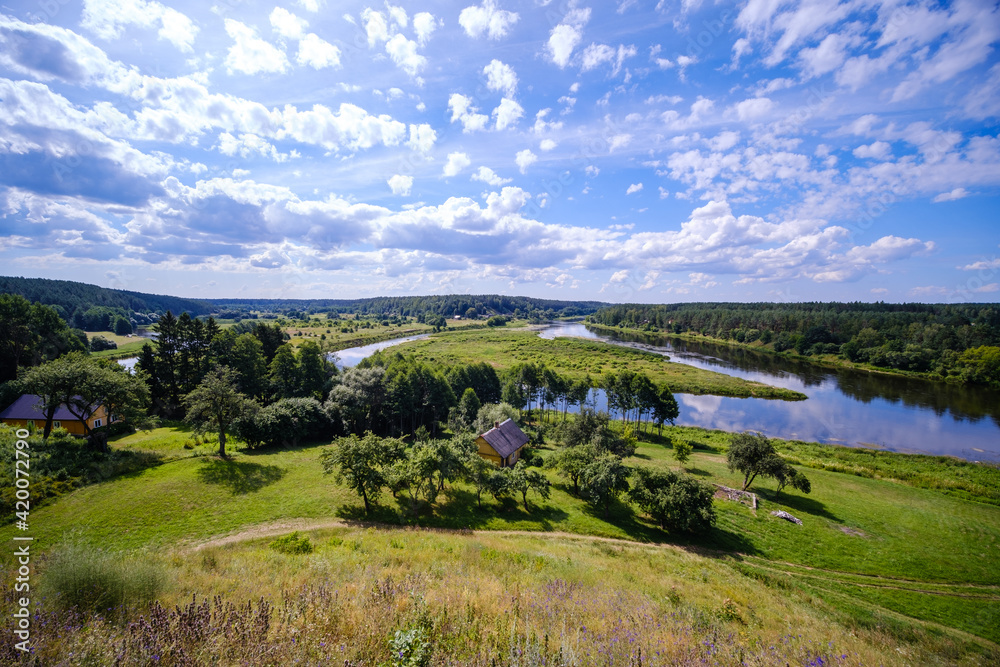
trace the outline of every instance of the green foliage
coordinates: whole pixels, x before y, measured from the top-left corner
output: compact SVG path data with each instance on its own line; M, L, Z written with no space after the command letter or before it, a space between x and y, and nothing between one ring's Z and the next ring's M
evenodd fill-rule
M595 505L603 507L605 516L609 516L611 502L630 489L628 479L631 473L631 469L625 466L620 458L612 454L605 453L592 460L580 473L580 482L583 491Z
M71 351L85 352L87 347L85 334L82 339L75 334L53 308L36 303L32 305L28 300L18 295L0 293L0 384L13 380L17 377L18 368L36 366L42 362L55 359Z
M483 404L477 413L475 421L473 425L474 431L478 434L482 434L494 427L495 423L502 423L508 419L517 419L517 409L512 405L506 402L502 402L497 404Z
M204 430L214 430L218 435L220 456L225 457L226 435L240 418L249 411L256 409L256 404L237 390L238 375L229 367L217 366L214 370L207 374L197 387L184 397L183 402L187 412L186 421Z
M377 501L379 492L389 483L389 471L397 462L405 460L405 448L402 442L396 439L382 439L369 431L361 438L353 434L338 439L321 453L321 461L325 473L334 475L336 480L343 483L360 495L364 503L366 514L370 512L371 504Z
M673 442L673 451L674 457L683 467L689 459L693 450L693 446L689 442L678 440Z
M546 467L557 471L571 481L573 485L573 494L580 495L580 477L584 470L599 454L597 447L589 443L580 445L564 447L548 457L546 461Z
M397 630L389 643L392 658L390 663L392 667L426 667L430 662L432 655L432 646L428 638L426 630L422 627L418 626L405 631Z
M63 544L51 554L41 579L44 595L56 605L65 609L75 608L80 612L106 614L110 611L123 614L127 607L145 605L155 600L165 587L167 579L162 569L145 559L125 556L112 552L93 549L77 542L70 541Z
M270 547L278 552L290 555L302 555L314 552L314 547L307 535L302 535L296 531L273 540L270 544Z
M620 305L605 307L590 317L591 321L607 326L636 328L654 327L676 334L700 334L757 346L756 340L777 352L792 350L804 355L838 355L853 363L866 363L876 367L928 374L934 377L998 386L1000 362L990 348L1000 351L1000 308L995 304L895 304L873 303L810 303L788 304L758 303L697 303L662 305Z
M118 347L117 343L99 335L91 337L90 342L90 350L93 352L98 352L108 350L117 349Z
M695 533L707 530L715 523L716 517L713 505L714 488L690 476L671 471L663 471L641 466L634 469L632 477L632 484L628 498L659 523L660 527L675 532L684 532Z

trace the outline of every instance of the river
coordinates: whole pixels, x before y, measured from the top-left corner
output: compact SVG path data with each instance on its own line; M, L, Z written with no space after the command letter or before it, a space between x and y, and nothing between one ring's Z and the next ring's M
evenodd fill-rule
M676 424L737 432L746 430L761 431L771 437L885 449L893 451L956 456L963 459L1000 462L1000 392L980 387L959 386L906 377L840 368L830 368L748 349L686 341L675 338L596 332L579 323L552 323L538 332L542 338L573 336L640 348L668 356L672 361L803 392L810 398L804 401L789 401L682 394L676 394L681 412ZM338 351L337 366L350 367L377 350L425 337L426 333ZM602 391L593 390L591 403L601 409L607 405ZM130 366L135 364L135 358L118 362Z
M734 431L755 430L773 437L887 449L894 451L949 455L970 460L1000 461L1000 393L986 388L962 386L886 374L839 368L830 368L742 348L691 342L674 338L598 332L578 323L555 323L540 331L540 337L574 336L645 349L669 356L673 361L802 392L809 397L807 401L788 401L681 394L676 395L681 410L677 424Z

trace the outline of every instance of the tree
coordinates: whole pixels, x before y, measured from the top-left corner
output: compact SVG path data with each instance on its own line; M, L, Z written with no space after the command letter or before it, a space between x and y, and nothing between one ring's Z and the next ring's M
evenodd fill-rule
M679 409L675 398L667 385L663 385L660 389L658 395L658 399L653 408L653 415L658 427L658 433L662 434L663 423L667 422L673 425L675 420L679 415Z
M364 503L366 516L370 513L371 503L376 500L381 489L389 483L388 469L398 462L405 460L405 449L403 443L396 439L382 439L369 431L361 438L353 434L338 439L320 455L324 473L334 475L337 482L346 482L347 486L360 495Z
M478 508L482 507L481 501L482 493L491 489L491 478L499 472L499 469L492 463L475 452L466 453L464 469L465 471L465 480L474 486L476 490Z
M225 366L217 366L208 373L193 391L184 396L183 403L187 411L186 421L204 429L212 428L218 434L219 446L219 456L225 458L226 435L231 429L235 421L255 404L237 389L238 376L236 372Z
M527 467L523 461L518 461L514 468L505 468L500 471L507 476L507 486L510 492L520 494L525 511L530 511L527 500L528 491L533 491L544 499L548 499L550 495L550 482L541 472Z
M502 402L498 404L486 404L482 405L477 414L473 425L476 433L481 434L493 428L496 423L502 423L508 419L513 419L517 417L517 409L512 405L506 402Z
M296 395L300 383L299 374L299 366L291 346L286 344L280 347L269 364L268 377L274 395L278 398L290 398Z
M687 441L678 440L673 443L673 451L674 457L682 467L684 466L689 459L693 450L693 446Z
M595 505L602 506L604 510L604 517L608 517L610 513L610 505L613 500L629 490L629 481L630 469L623 464L620 458L611 454L606 453L597 457L581 471L580 476L581 485L585 493Z
M106 438L96 436L88 421L102 405L110 414L129 422L138 423L144 418L149 399L149 389L142 377L131 375L117 363L93 359L79 352L74 352L41 366L28 370L23 379L26 390L42 396L43 411L46 415L45 437L51 432L51 421L56 409L62 405L83 424L84 434L96 449L107 451Z
M671 471L662 471L638 466L633 472L633 483L629 493L629 499L657 521L661 528L672 531L698 532L709 529L716 521L713 503L714 488L688 475Z
M556 470L572 482L574 495L580 496L579 482L582 472L598 455L598 449L589 443L582 445L562 448L546 460L546 467Z
M474 390L469 386L463 393L456 409L456 413L457 423L463 428L467 428L471 426L475 423L481 404Z
M238 387L241 392L249 396L259 399L264 399L267 392L267 366L263 350L263 346L258 338L251 334L245 333L235 338L226 358L226 365L232 368L238 375Z
M787 465L777 453L771 441L761 433L745 433L733 434L727 455L727 463L730 471L738 471L745 474L743 488L744 492L757 476L770 477L774 478L786 473L785 469Z
M300 345L297 357L299 373L299 386L298 396L310 396L322 400L329 379L333 374L335 368L327 359L324 353L318 344L312 341L305 341Z

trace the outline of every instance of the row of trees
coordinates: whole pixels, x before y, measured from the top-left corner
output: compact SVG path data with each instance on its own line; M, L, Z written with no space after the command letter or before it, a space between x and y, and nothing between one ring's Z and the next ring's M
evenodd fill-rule
M666 305L622 305L603 308L589 317L599 324L673 333L696 333L747 344L759 342L779 352L793 350L802 355L838 354L850 360L895 369L931 373L939 377L1000 386L1000 308L995 304L907 304L819 303L777 304L694 303Z

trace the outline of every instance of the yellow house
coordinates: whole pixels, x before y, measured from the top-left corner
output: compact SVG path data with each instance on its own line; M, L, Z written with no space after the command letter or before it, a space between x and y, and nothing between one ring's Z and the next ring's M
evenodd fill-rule
M0 413L0 422L15 428L32 428L40 431L44 429L46 419L42 406L42 399L38 395L24 394L12 404ZM52 428L64 428L71 434L81 436L85 435L84 423L74 416L63 403L56 411L53 418ZM115 420L113 416L109 419L108 412L102 404L86 417L87 424L91 430L105 426Z
M529 440L528 436L524 434L513 420L508 419L501 423L495 422L494 428L479 436L476 441L479 455L501 467L513 467L516 463L520 456L520 451Z

